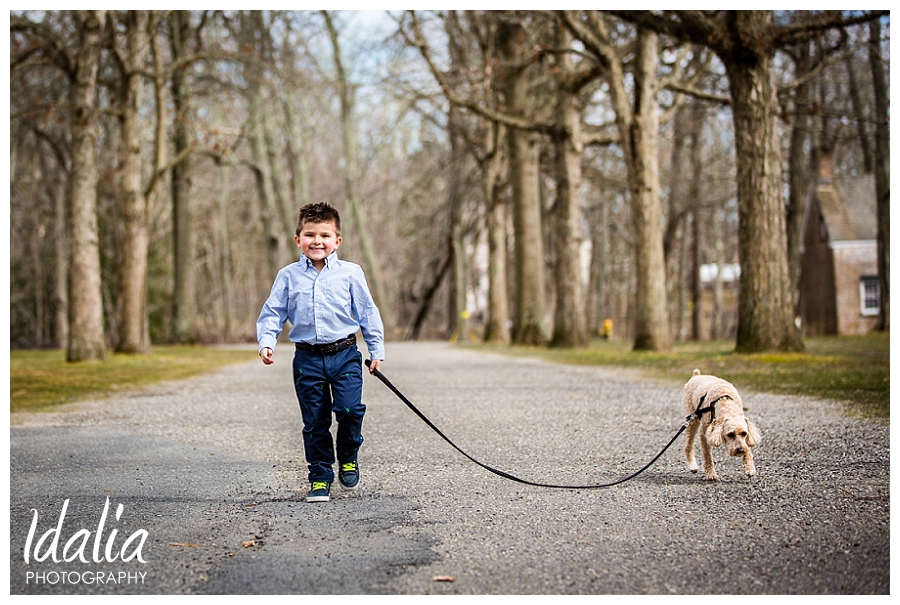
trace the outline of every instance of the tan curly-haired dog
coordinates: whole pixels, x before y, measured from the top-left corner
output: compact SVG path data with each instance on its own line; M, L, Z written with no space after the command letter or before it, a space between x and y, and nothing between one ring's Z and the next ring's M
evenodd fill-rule
M725 445L728 456L741 457L745 473L749 476L756 474L751 448L759 444L761 437L757 428L743 413L744 409L739 393L731 383L715 376L701 374L700 369L694 369L692 378L684 385L683 406L686 416L695 413L699 408L702 412L690 421L686 430L686 439L684 450L689 470L694 473L700 469L695 459L694 441L699 428L701 452L704 466L704 480L717 480L711 448Z

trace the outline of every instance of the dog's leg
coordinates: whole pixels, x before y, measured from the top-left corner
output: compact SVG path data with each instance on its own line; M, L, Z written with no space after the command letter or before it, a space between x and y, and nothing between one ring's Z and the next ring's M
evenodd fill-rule
M695 458L695 450L694 445L696 434L700 424L700 420L695 418L687 425L684 451L689 470L692 474L698 472L699 468Z
M744 470L747 476L754 476L756 473L752 452L750 447L747 447L743 455L742 460Z
M715 471L711 445L708 441L705 429L700 431L700 443L704 469L704 480L714 481L718 479L717 475Z

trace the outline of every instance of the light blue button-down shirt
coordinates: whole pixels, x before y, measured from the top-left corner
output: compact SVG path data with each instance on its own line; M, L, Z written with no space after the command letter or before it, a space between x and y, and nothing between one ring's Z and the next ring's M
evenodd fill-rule
M361 329L371 359L384 360L384 329L381 317L368 288L363 270L359 265L338 259L336 251L326 258L326 266L319 272L304 254L300 260L285 267L278 272L269 296L262 308L257 323L259 350L267 347L273 350L286 320L291 320L292 326L289 335L291 341L313 344L325 344L341 340Z

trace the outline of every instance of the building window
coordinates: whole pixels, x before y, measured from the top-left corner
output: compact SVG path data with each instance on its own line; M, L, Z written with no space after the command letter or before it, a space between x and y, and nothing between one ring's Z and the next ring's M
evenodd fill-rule
M863 276L860 280L861 314L867 316L879 315L880 311L880 288L877 276Z

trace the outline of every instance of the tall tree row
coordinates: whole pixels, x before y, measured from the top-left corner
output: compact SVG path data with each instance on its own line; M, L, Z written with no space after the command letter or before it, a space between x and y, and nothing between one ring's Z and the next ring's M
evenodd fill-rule
M297 258L291 240L301 204L324 200L340 208L345 221L342 256L363 265L392 337L471 338L538 346L582 347L599 333L633 340L634 349L667 350L675 337L733 337L740 351L802 350L796 319L800 226L817 156L828 153L840 171L873 172L878 191L882 329L889 328L889 168L888 15L879 12L719 11L406 11L363 22L364 15L345 11L14 11L11 15L11 324L14 344L65 346L70 361L104 359L107 349L146 354L154 342L252 340L255 315L276 270ZM741 266L736 320L728 320L722 268L736 262ZM718 266L709 304L701 286L700 265ZM701 310L712 304L710 324Z

